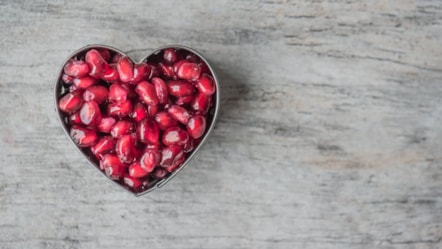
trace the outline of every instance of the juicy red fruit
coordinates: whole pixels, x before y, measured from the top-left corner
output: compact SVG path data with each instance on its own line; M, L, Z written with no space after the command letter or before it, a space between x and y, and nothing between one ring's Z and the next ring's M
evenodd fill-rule
M135 64L128 57L105 48L95 48L87 51L73 57L65 64L58 83L63 88L60 92L64 93L57 103L72 140L89 155L99 162L99 168L110 178L129 188L134 192L142 192L181 167L190 153L200 144L206 131L206 122L210 122L208 112L212 104L212 97L216 92L216 84L210 69L199 56L184 49L169 48L148 57L145 61Z

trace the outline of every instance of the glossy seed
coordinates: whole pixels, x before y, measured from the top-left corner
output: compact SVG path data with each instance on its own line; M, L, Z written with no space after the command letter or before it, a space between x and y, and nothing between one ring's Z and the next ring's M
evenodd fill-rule
M134 67L132 61L126 56L121 56L123 57L119 58L117 65L117 69L120 77L120 80L123 82L129 82L133 79L134 73Z
M206 128L206 120L204 116L200 115L193 115L189 120L186 126L188 133L190 136L196 139L201 137L204 133Z
M155 87L150 83L146 81L142 81L144 82L141 82L136 86L135 91L143 102L148 105L156 105L159 103L158 96L157 98Z
M80 109L83 104L83 101L82 96L77 93L68 93L62 97L59 101L58 106L61 111L66 113L71 114L76 112Z
M70 130L70 136L75 144L80 147L89 147L94 145L97 141L97 136L96 132L90 129L76 125L73 125Z

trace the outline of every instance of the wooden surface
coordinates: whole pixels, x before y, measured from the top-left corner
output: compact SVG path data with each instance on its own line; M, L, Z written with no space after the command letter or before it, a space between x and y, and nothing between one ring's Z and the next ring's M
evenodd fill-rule
M0 248L214 248L384 248L442 248L442 2L438 0L364 1L305 0L299 1L134 1L130 5L124 1L4 1L0 2L0 189ZM129 52L135 58L140 58L158 46L177 43L192 47L202 52L214 65L222 84L222 108L219 121L208 142L188 167L162 189L137 198L112 184L86 162L64 134L55 115L53 101L53 82L62 61L74 50L91 43L108 44Z

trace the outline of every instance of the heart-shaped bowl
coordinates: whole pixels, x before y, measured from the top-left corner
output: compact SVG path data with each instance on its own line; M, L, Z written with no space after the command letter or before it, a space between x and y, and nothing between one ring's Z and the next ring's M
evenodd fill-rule
M145 57L138 63L133 63L131 59L123 52L113 47L99 44L92 44L79 49L71 54L63 63L57 74L55 82L54 93L55 105L58 118L66 134L74 145L83 155L93 167L97 169L110 180L119 185L136 196L140 196L163 186L181 171L190 161L204 144L214 127L219 111L220 89L219 82L213 69L205 58L198 52L191 48L180 45L170 45L161 47L155 50ZM175 121L176 125L182 128L180 130L188 131L189 137L185 145L180 145L183 149L179 150L183 155L176 163L175 160L180 154L175 154L173 168L169 165L163 165L164 160L161 160L156 157L149 162L156 160L156 165L149 169L150 172L140 171L147 168L140 167L140 161L141 155L151 148L160 151L156 155L160 155L163 159L171 153L170 149L165 152L165 146L173 147L174 145L167 145L161 144L161 139L164 135L166 128L157 129L159 144L143 144L138 141L140 134L155 134L155 132L151 133L139 133L139 123L133 121L133 128L130 135L135 140L135 144L145 146L144 149L133 147L137 153L133 156L134 164L138 161L139 165L134 166L130 163L126 162L119 175L115 177L116 170L111 163L105 160L102 154L96 154L99 149L93 149L100 138L107 137L116 144L113 148L106 151L106 153L121 153L113 157L121 159L120 155L127 155L122 152L126 147L121 146L124 142L117 137L113 138L109 135L109 129L106 134L96 126L84 125L84 121L90 116L83 115L83 109L87 112L92 105L85 107L85 103L90 100L91 96L85 97L85 92L87 88L83 86L86 89L80 89L81 83L77 84L74 82L80 82L81 77L85 77L96 78L93 85L99 85L104 86L110 93L110 87L114 82L108 82L98 77L92 73L96 68L92 69L95 57L85 58L87 53L92 50L98 53L106 60L109 69L112 63L115 71L120 72L119 78L126 69L122 66L118 65L122 56L131 62L134 68L143 63L149 65L150 73L146 73L144 80L148 82L154 77L158 77L164 79L165 85L170 91L179 86L170 86L172 80L182 80L176 75L183 75L187 77L185 73L185 66L178 70L179 66L177 62L181 60L187 63L186 66L197 64L201 71L200 75L207 75L211 76L213 80L212 84L216 89L206 102L197 102L195 96L202 93L204 86L203 80L194 78L187 81L194 86L196 93L184 97L165 95L170 99L163 106L159 105L153 108L145 103L144 113L148 116L152 114L154 116L155 112L150 110L160 109L164 112L170 112L170 106L176 104L175 106L181 104L185 110L189 109L188 113L190 116L189 120L193 117L193 128L198 116L203 116L205 121L205 128L203 133L200 131L197 138L192 138L192 134L189 130L189 124L185 125ZM81 107L76 108L75 112L67 113L64 105L62 109L60 100L71 93L74 93L80 96ZM67 69L72 75L66 74L66 65L73 61L85 61L88 67L88 75L79 77L73 76L79 71ZM118 83L126 86L126 90L131 88L133 93L139 95L134 95L130 101L144 104L142 95L138 94L136 87L139 82L127 82L115 81ZM87 139L87 133L93 130L95 141L85 148L81 143L78 136L82 136L82 141ZM105 105L110 105L111 101L108 98L98 105L101 111L99 111L111 116L106 110ZM120 120L134 118L133 112L128 116L114 118L114 123ZM197 107L198 103L206 103L207 105L203 112L192 107ZM176 138L176 133L168 132L171 137L167 137L166 141L170 142ZM73 125L83 122L83 130L73 129ZM139 177L139 172L148 174ZM145 118L147 119L156 120L155 117ZM163 61L169 59L169 65ZM168 51L167 57L165 54L166 49ZM176 72L182 69L181 74ZM193 102L189 103L192 98L193 95ZM173 51L172 56L169 52ZM131 141L131 138L125 137ZM101 123L97 125L101 127ZM118 133L110 133L113 135ZM152 158L151 154L148 158Z

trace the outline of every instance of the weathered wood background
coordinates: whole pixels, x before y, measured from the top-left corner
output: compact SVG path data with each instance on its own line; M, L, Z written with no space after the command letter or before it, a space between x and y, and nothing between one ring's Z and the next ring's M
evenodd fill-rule
M365 1L306 0L298 1L130 1L0 1L0 248L214 248L384 248L442 248L442 4L441 0ZM180 175L159 191L137 198L121 190L92 168L68 140L58 123L53 106L53 82L61 63L74 50L92 42L113 45L139 58L158 46L177 43L198 49L211 61L218 72L222 87L222 109L219 121L208 142L194 160Z

